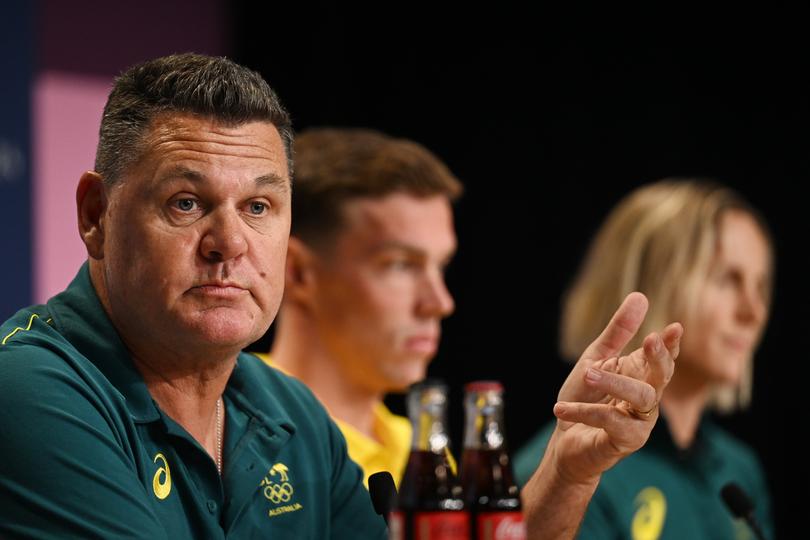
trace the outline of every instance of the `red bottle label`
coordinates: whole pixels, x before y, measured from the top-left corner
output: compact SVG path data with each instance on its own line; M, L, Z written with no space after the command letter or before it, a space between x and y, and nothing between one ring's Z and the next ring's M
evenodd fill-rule
M448 512L418 512L414 514L414 540L469 540L469 513L462 511L454 511Z
M478 539L482 540L526 540L526 529L521 512L486 512L478 515L477 520Z
M452 512L418 512L413 514L413 540L469 540L469 513L460 511ZM394 511L389 514L389 540L406 540L406 516L404 512Z
M394 511L389 514L388 526L389 528L389 540L405 540L405 513Z

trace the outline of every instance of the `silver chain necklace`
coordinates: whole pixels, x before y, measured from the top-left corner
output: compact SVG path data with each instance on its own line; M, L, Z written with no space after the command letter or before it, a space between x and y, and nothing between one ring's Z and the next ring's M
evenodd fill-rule
M222 432L223 428L222 407L222 398L220 397L216 403L216 449L215 460L217 469L220 476L222 475Z

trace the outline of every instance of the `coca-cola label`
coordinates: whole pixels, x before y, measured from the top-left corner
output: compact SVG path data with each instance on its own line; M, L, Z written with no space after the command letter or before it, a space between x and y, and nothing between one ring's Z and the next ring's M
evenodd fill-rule
M521 512L486 512L478 515L477 520L478 539L483 540L526 540L526 529Z
M469 513L462 511L442 512L418 512L414 513L414 540L468 540L470 535L469 526Z

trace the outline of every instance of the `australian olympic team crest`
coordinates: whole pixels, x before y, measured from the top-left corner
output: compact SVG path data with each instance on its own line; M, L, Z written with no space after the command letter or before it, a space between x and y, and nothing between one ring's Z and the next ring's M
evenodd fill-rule
M295 490L291 480L289 468L284 464L279 462L273 465L260 483L260 487L264 496L272 505L268 512L268 517L274 517L282 514L296 511L302 509L302 505L294 500Z

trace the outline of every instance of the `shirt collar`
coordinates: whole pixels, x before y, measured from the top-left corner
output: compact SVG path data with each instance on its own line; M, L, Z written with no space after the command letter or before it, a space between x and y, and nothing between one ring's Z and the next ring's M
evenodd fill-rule
M84 262L76 276L65 291L51 298L47 304L55 328L114 385L124 398L131 415L136 422L151 422L159 419L160 415L140 373L136 369L129 353L103 307L90 279L88 262Z
M85 262L67 289L49 300L47 304L55 328L114 385L124 398L128 409L134 421L142 423L154 422L161 418L161 414L146 386L142 376L133 364L131 356L103 307L90 278L89 265ZM295 432L295 426L284 407L271 390L260 382L266 379L256 374L256 369L266 369L257 359L245 353L241 353L226 390L237 404L270 432L285 439ZM256 407L256 403L262 404L261 408Z
M291 384L287 376L266 365L253 354L242 352L239 356L226 388L226 393L243 411L251 416L262 425L271 433L287 438L296 431L296 426L287 412L287 408L277 396L275 391L282 391L278 388L274 388L267 383L266 370L273 370L273 375L281 385Z
M677 446L672 436L668 423L664 414L660 414L658 419L651 433L647 446L656 451L668 454L685 463L691 463L712 462L714 458L712 442L714 439L713 435L718 429L709 412L705 412L701 417L692 443L689 447L684 449Z

